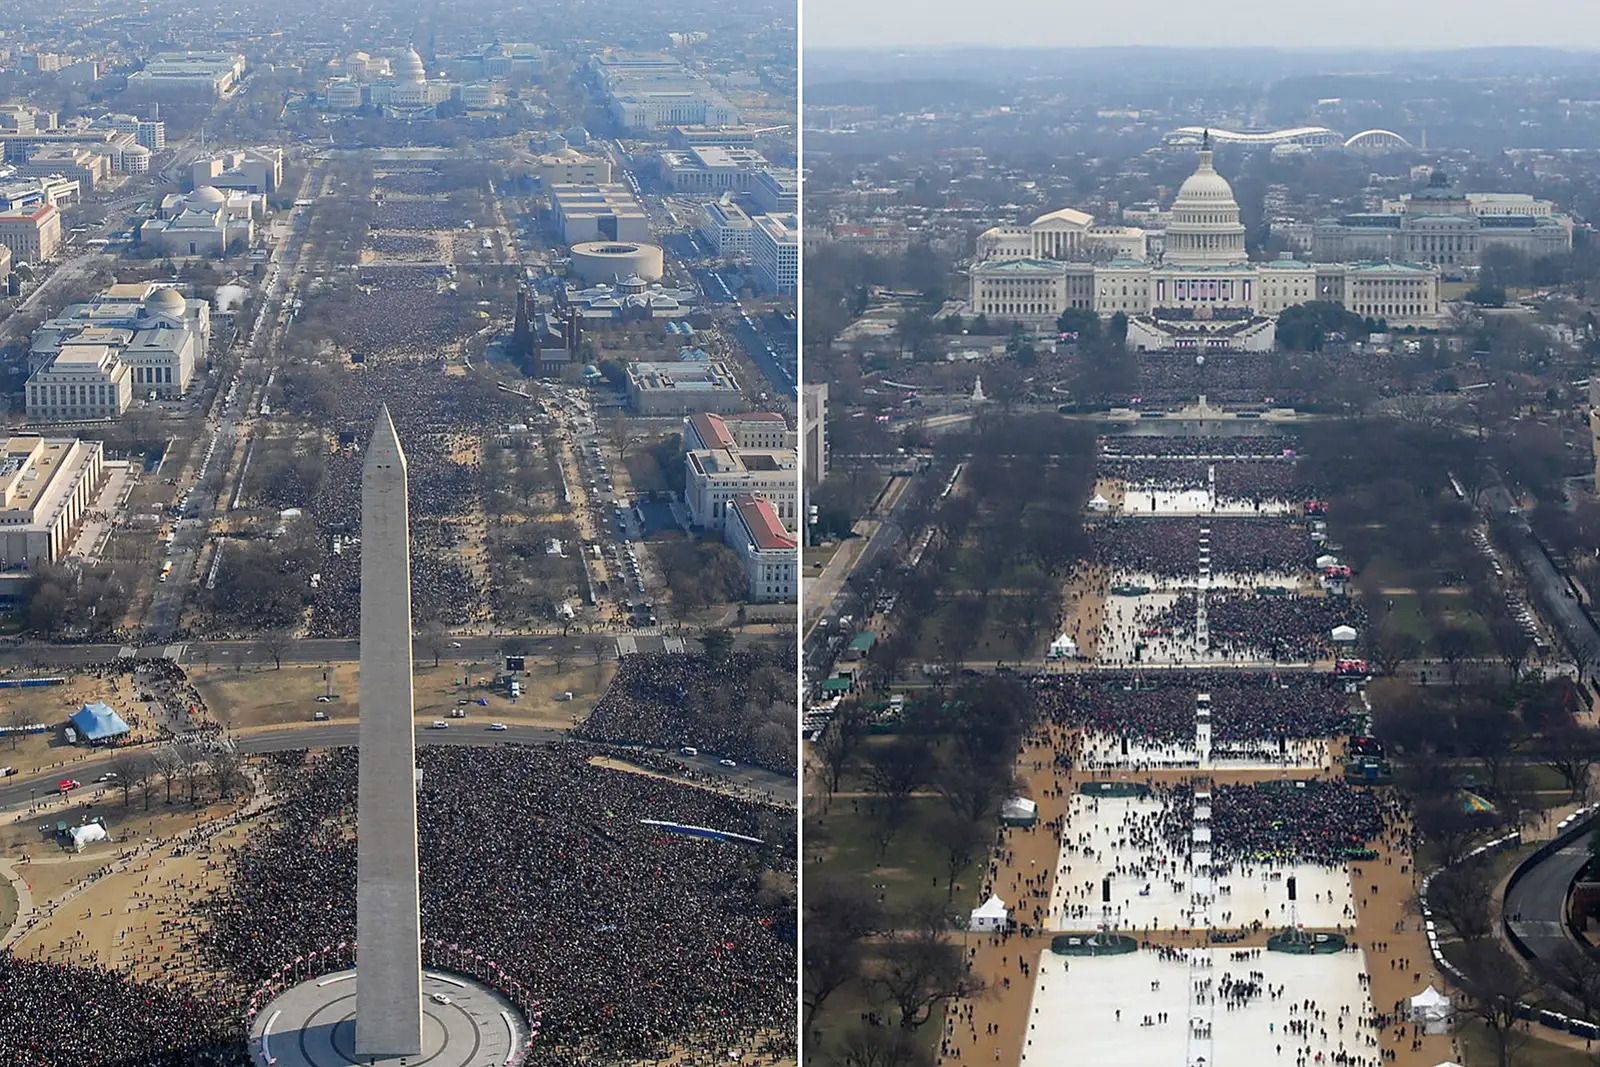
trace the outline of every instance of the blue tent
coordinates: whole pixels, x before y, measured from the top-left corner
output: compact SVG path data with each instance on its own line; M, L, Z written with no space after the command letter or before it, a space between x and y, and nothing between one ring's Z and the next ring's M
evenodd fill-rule
M75 728L87 741L96 742L121 736L130 732L130 727L114 710L104 703L98 701L84 706L68 718Z

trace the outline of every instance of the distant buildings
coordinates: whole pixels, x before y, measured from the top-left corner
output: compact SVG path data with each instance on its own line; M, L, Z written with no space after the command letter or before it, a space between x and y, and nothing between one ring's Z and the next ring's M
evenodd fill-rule
M84 514L90 509L104 477L102 443L74 438L48 438L32 435L16 435L0 444L0 567L23 568L35 561L55 562L67 551Z
M195 189L209 187L265 195L275 192L282 180L283 168L283 150L277 147L261 147L235 150L218 153L195 160L190 166L191 185Z
M1201 145L1195 172L1183 183L1172 206L1162 256L1116 257L1118 236L1099 237L1091 215L1068 209L1041 216L1031 227L990 229L978 238L979 259L970 271L970 312L1046 328L1066 309L1092 310L1105 317L1120 313L1129 318L1128 344L1135 349L1266 351L1275 345L1275 317L1289 306L1324 299L1397 327L1437 325L1440 314L1440 275L1433 265L1382 260L1341 263L1308 263L1290 258L1251 263L1247 257L1238 205L1228 182L1214 170L1208 142ZM1032 256L1012 255L1026 248Z
M1426 187L1398 200L1385 201L1382 213L1353 214L1316 222L1312 235L1312 258L1320 263L1351 258L1395 258L1453 268L1477 265L1484 250L1494 247L1508 248L1531 258L1571 252L1573 220L1554 211L1551 202L1524 195L1500 193L1468 194L1455 190L1443 170L1434 170Z
M745 192L751 189L756 173L768 166L766 158L752 148L706 145L680 150L663 150L658 157L658 173L674 192L718 196L726 192Z
M556 229L562 243L569 245L600 240L649 242L648 215L625 185L610 183L559 185L551 187L549 192Z
M428 77L424 62L414 48L409 47L394 60L372 57L364 52L355 52L343 62L345 77L331 82L325 95L326 103L330 110L355 110L367 105L377 106L389 117L404 118L431 117L438 105L462 96L465 88L458 82ZM488 94L480 94L480 103L488 101Z
M119 133L133 134L138 144L151 152L162 151L166 142L164 121L152 119L148 120L125 114L109 114L96 120L93 125L107 128Z
M205 356L210 337L210 307L206 301L188 299L174 289L150 283L114 284L87 304L69 306L34 332L28 358L31 373L24 388L29 419L60 420L116 418L126 411L136 391L170 398L182 395Z
M546 190L558 185L608 185L612 183L612 169L610 160L602 156L589 156L567 147L537 157L535 175Z
M759 212L770 214L799 211L799 183L797 173L791 169L768 167L759 171L752 177L750 189L751 199Z
M751 259L763 287L769 291L787 295L795 294L798 277L799 251L798 218L792 214L768 214L754 217L751 239Z
M464 53L446 61L451 76L465 81L478 80L502 80L519 77L535 78L543 73L546 59L544 48L532 43L503 43L498 40L477 51Z
M697 231L719 258L730 259L745 255L750 251L754 226L751 216L729 196L701 205L701 218Z
M183 51L158 53L147 59L144 69L128 76L128 92L139 98L161 100L211 100L227 94L242 78L246 62L244 55L222 52Z
M61 218L55 204L46 202L29 207L0 213L0 244L9 249L18 262L36 262L52 258L62 242Z
M13 257L10 249L0 245L0 287L3 287L8 281L10 276Z
M644 361L627 363L629 402L639 415L682 415L698 412L728 413L742 411L746 406L736 381L725 364L718 361Z
M798 541L778 515L778 511L771 500L762 496L741 493L735 495L727 504L723 529L724 540L738 555L744 567L747 599L759 603L792 603L797 600L799 564Z
M57 176L43 178L15 178L0 180L0 212L13 212L31 209L46 203L61 207L70 206L80 201L81 187L78 181Z
M736 108L701 76L690 71L678 60L666 54L622 51L612 51L595 56L592 62L613 119L622 127L633 130L650 130L672 126L736 126L742 121Z
M17 174L26 177L50 177L59 176L77 181L85 193L92 193L95 188L105 182L111 171L110 158L87 148L60 144L40 147L30 153L27 161L17 166Z
M265 213L265 198L259 195L235 190L225 191L214 186L202 185L189 194L170 194L163 198L157 216L140 224L137 231L138 245L169 256L222 256L236 241L246 246L253 242L255 221Z

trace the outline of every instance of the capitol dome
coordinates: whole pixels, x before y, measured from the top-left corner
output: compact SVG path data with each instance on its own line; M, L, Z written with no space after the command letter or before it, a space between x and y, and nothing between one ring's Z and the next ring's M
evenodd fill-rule
M149 294L142 305L149 314L183 318L186 312L187 303L184 297L173 288L160 288Z
M396 75L398 81L408 84L426 84L425 66L423 60L413 47L409 47L397 64Z
M1229 182L1213 168L1208 133L1198 154L1196 170L1181 186L1171 212L1172 220L1167 227L1165 241L1165 262L1177 266L1212 266L1241 264L1246 262L1245 229L1240 220L1239 208Z

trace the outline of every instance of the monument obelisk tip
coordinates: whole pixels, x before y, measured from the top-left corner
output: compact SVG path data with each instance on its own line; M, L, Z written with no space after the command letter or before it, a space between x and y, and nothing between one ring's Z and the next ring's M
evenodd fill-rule
M405 457L398 435L386 404L381 405L374 420L373 430L366 454L364 466L368 468L383 461L405 465Z

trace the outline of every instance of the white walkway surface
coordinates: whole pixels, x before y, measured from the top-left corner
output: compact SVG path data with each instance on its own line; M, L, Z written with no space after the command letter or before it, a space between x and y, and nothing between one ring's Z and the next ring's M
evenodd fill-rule
M1245 926L1257 919L1274 928L1289 925L1292 916L1287 899L1287 877L1296 876L1298 900L1294 920L1308 927L1329 928L1349 922L1346 912L1355 906L1348 869L1305 865L1239 868L1213 882L1208 873L1210 855L1199 841L1182 853L1174 852L1154 829L1163 806L1158 800L1128 797L1072 796L1046 926L1058 930L1091 930L1102 921L1101 881L1109 875L1112 882L1110 921L1115 928L1129 930L1187 928L1204 923L1206 906L1213 925L1224 928ZM1205 821L1207 808L1196 804L1197 825ZM1153 844L1135 844L1136 839L1153 838Z
M1374 1061L1377 1051L1366 1043L1372 1031L1362 1022L1373 1010L1359 976L1365 971L1364 956L1359 951L1320 956L1297 956L1264 951L1245 961L1231 960L1229 949L1192 950L1198 957L1194 970L1182 959L1164 960L1152 952L1097 958L1064 958L1045 951L1039 963L1028 1032L1020 1064L1030 1067L1187 1067L1190 1053L1190 1011L1211 1025L1207 1064L1258 1066L1295 1064L1295 1048L1310 1045L1312 1054L1324 1053L1324 1064L1341 1049ZM1275 1001L1264 994L1231 1009L1222 1001L1189 1005L1192 979L1220 987L1225 976L1247 982L1250 972L1260 972L1262 988L1285 989ZM1308 998L1325 1017L1306 1038L1284 1033L1288 1024L1305 1017L1301 1004ZM1166 1011L1167 1022L1145 1026L1145 1017L1156 1018Z

